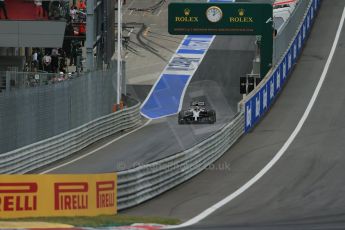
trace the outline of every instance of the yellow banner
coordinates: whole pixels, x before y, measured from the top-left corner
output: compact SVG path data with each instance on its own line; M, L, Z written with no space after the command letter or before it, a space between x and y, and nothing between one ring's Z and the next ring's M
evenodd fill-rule
M93 174L65 175L0 175L0 218L7 218L30 217L49 216L94 216L104 214L115 214L117 211L117 178L116 173L110 173L106 174Z

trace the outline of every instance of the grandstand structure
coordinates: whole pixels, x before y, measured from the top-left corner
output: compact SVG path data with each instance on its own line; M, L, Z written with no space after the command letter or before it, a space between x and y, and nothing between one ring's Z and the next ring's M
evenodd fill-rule
M0 154L59 134L86 123L97 118L111 113L116 97L116 66L113 57L115 50L115 2L110 0L43 0L43 14L38 15L34 0L5 0L6 18L4 11L0 8L0 109L0 129L9 131L0 133ZM87 3L82 7L76 3ZM47 12L45 6L49 7Z
M88 71L101 68L105 64L109 64L114 51L115 32L114 25L115 21L114 2L109 0L96 1L94 0L43 0L43 15L38 15L36 6L34 0L4 0L7 11L7 18L5 18L4 12L0 9L0 60L8 57L21 59L25 56L27 57L32 50L29 48L61 48L65 40L77 40L82 41L85 46L87 55L89 59L86 63ZM25 61L14 62L12 66L7 62L0 62L0 71L16 69L18 72L23 70ZM77 8L81 4L75 4L86 1L89 8ZM70 21L73 26L73 33L66 34ZM76 7L76 16L71 15L73 7ZM87 37L88 42L84 43ZM88 17L88 23L86 21Z

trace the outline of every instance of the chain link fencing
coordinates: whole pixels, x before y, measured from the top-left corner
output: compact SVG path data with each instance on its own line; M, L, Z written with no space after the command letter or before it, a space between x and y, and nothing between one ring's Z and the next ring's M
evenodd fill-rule
M85 73L78 75L63 77L58 74L35 73L4 72L0 72L0 154L56 135L77 127L94 119L108 114L112 112L112 107L116 100L116 70L111 69L104 71L97 71Z

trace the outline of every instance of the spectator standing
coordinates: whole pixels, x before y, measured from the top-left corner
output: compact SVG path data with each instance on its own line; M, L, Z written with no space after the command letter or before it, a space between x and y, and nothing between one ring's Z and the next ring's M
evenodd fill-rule
M71 46L71 48L72 46L71 51L70 66L75 65L77 65L77 52L80 45L78 40L73 40Z
M59 71L64 73L68 72L66 70L66 55L65 51L61 48L59 50Z
M81 11L86 12L86 4L84 0L80 0L79 8Z
M43 56L43 70L49 72L51 72L51 56L48 55L48 54L45 54L44 58Z
M60 9L59 10L60 6L60 5L59 1L54 0L50 1L49 7L49 11L50 15L49 14L49 19L59 20L61 18Z
M41 49L37 48L37 55L38 65L38 69L41 70L43 69L42 56L42 54Z
M50 0L44 0L42 1L43 15L44 17L48 17L49 15L49 8Z
M35 73L38 69L39 64L38 57L38 53L37 49L34 49L32 56L32 64L33 70Z
M63 41L63 45L62 47L65 52L66 57L70 58L71 56L71 36L74 36L74 29L70 20L67 23L65 30L65 36Z
M59 64L59 56L58 49L54 48L53 50L52 48L51 59L51 66L52 72L56 73L58 72Z
M59 54L59 50L57 48L53 48L51 52L52 56L58 56Z
M5 2L4 0L0 0L0 10L1 8L5 17L5 19L9 19L8 18L6 7Z
M77 16L77 8L74 4L70 9L70 15L72 19L72 21L76 20Z
M79 27L79 36L83 36L85 37L86 35L86 24L84 22L80 22ZM82 44L80 45L84 46L85 40L85 39L86 38L82 38L81 42Z
M52 48L44 48L44 54L48 54L52 53Z
M42 0L34 0L34 3L36 7L36 14L37 18L43 18L44 15L43 14Z

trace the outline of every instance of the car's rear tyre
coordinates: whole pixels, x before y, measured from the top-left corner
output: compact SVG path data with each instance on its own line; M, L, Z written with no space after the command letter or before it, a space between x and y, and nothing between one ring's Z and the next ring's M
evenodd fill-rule
M212 124L216 122L216 112L214 110L210 110L209 113L209 123Z
M178 124L185 124L185 121L182 114L180 113L182 112L179 112L178 117Z

